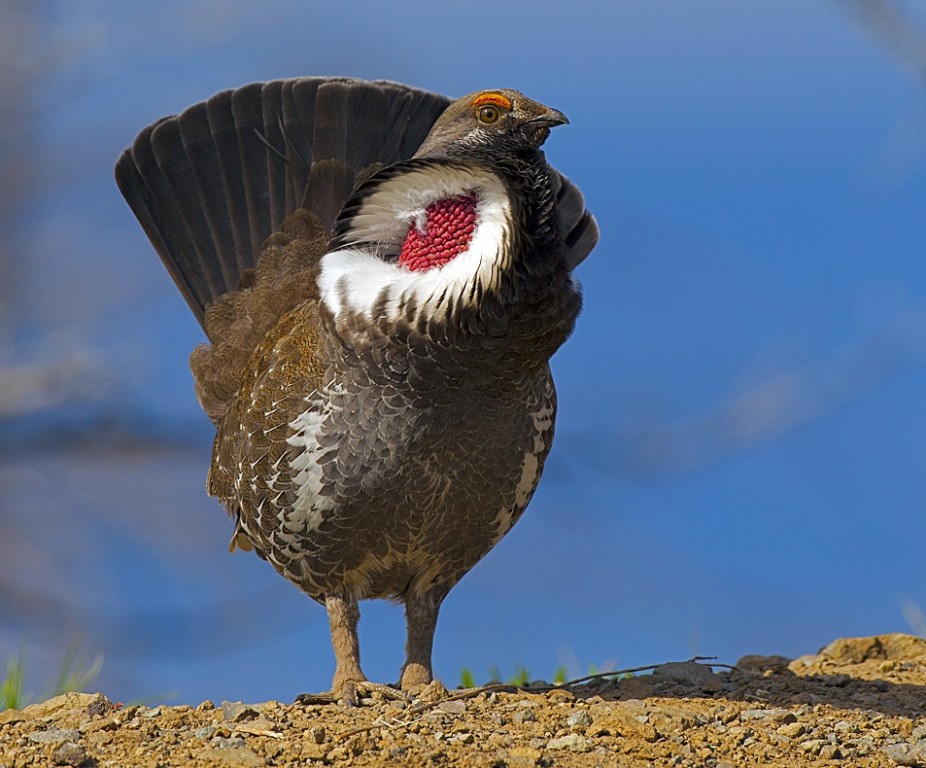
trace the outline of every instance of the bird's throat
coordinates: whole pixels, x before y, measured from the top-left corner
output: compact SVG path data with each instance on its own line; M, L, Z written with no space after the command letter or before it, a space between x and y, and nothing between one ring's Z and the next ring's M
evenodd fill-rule
M412 271L423 271L442 266L467 249L472 239L477 223L477 196L473 194L461 194L437 200L426 206L423 224L414 223L410 226L403 242L398 260L399 264Z

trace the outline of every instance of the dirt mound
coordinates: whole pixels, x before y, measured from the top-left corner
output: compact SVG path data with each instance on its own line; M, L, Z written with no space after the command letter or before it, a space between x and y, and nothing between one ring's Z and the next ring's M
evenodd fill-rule
M595 766L709 766L713 767L854 765L863 766L926 765L926 640L904 635L836 640L817 654L793 660L747 655L732 669L692 662L665 664L633 677L601 679L546 691L514 690L445 691L435 684L413 703L373 697L354 710L334 705L203 703L198 706L117 707L100 694L67 694L27 708L0 712L0 768L53 765L164 768L168 766L454 766L496 768Z

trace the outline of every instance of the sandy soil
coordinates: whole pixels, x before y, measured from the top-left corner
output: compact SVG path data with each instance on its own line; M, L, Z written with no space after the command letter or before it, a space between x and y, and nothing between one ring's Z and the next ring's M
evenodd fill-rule
M174 707L117 706L99 694L66 694L28 708L0 713L0 768L49 765L142 767L191 766L456 766L494 768L597 766L707 766L715 768L750 766L926 766L926 640L901 634L835 641L817 654L790 660L779 657L744 657L733 669L690 662L666 664L632 677L601 679L546 691L516 690L446 691L434 684L413 702L391 701L375 695L353 710L337 705L226 702Z

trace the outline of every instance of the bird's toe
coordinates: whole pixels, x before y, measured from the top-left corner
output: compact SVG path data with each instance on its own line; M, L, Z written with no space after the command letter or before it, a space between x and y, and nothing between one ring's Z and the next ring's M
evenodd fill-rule
M348 708L358 707L362 705L365 699L400 701L409 701L409 695L405 692L387 684L377 683L365 680L361 681L348 680L333 688L329 691L318 693L305 693L296 697L295 702L304 705L326 705L336 703Z

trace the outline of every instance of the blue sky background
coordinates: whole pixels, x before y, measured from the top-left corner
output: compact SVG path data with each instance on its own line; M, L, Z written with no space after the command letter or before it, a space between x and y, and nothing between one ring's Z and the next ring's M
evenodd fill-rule
M204 491L212 429L196 404L186 359L202 334L112 182L112 164L142 126L222 90L258 80L321 73L392 79L455 96L485 87L514 87L570 116L546 144L549 160L580 185L602 229L600 245L579 269L586 305L575 335L553 360L561 402L556 446L534 503L518 526L452 593L441 614L435 650L436 672L452 685L465 665L483 680L494 663L508 675L519 662L541 677L563 664L578 676L591 664L629 666L710 653L729 663L746 653L806 654L838 636L926 630L917 608L926 609L926 90L926 13L922 4L829 0L572 3L355 3L170 1L123 2L41 2L4 6L4 116L0 122L0 560L0 659L28 649L31 690L40 693L70 640L80 635L84 652L106 656L97 686L116 700L284 699L327 687L333 667L325 613L252 555L226 553L231 524ZM362 654L369 677L394 681L403 658L404 626L399 609L368 602L361 623Z

